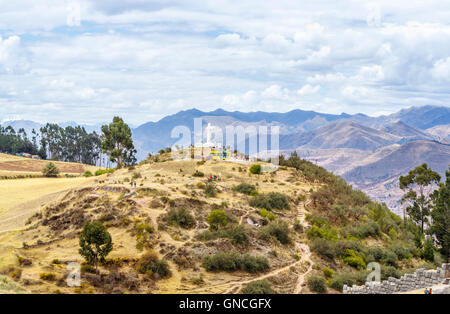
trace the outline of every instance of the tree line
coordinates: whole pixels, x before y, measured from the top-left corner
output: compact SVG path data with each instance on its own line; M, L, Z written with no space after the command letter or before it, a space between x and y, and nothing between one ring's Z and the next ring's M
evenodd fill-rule
M38 155L43 159L47 159L56 161L75 162L92 165L97 165L101 159L103 154L107 154L111 162L115 163L118 168L136 163L136 150L133 143L131 130L121 117L114 117L112 123L102 126L100 135L95 131L91 133L87 132L84 127L78 126L68 126L64 128L56 124L48 123L37 132L33 128L31 138L29 138L26 132L23 128L16 132L13 127L9 126L5 128L0 125L0 152L11 154L26 153L34 155Z
M23 128L19 129L17 132L10 126L5 128L0 125L0 152L11 154L15 154L25 152L35 155L39 155L45 159L45 154L40 149L38 145L38 136L37 132L33 129L31 140L28 136L26 132Z

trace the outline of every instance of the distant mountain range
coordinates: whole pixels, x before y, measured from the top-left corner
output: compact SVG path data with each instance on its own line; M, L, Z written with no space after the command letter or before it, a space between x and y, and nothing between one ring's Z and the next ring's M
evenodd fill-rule
M402 192L398 187L398 177L405 174L411 169L425 162L443 175L450 164L450 107L423 106L405 109L391 115L372 117L362 114L349 115L344 113L340 115L324 114L311 111L296 110L285 113L253 112L249 113L237 112L229 112L221 109L210 112L205 112L195 109L182 111L174 115L168 116L157 122L145 123L134 130L134 137L141 159L149 152L155 152L161 148L170 146L177 140L170 137L171 130L176 126L183 125L193 130L193 118L202 118L204 125L208 123L224 128L229 125L236 126L279 126L281 134L280 139L280 148L284 154L288 154L294 150L298 151L303 158L311 160L343 177L355 187L363 190L376 200L385 202L395 211L399 211L399 201Z
M153 153L163 148L172 146L178 139L171 138L171 132L175 126L186 126L193 132L194 118L202 118L204 126L208 123L223 128L227 126L280 126L280 148L286 155L294 150L298 151L302 157L311 160L341 176L356 187L361 189L377 200L386 202L392 209L398 210L401 193L398 187L398 177L420 164L425 162L443 175L450 164L450 107L425 106L405 109L390 115L372 117L362 114L349 115L345 113L338 115L320 113L312 111L294 110L286 113L264 112L231 112L220 109L208 113L195 109L183 111L168 116L156 122L148 122L132 130L139 160L145 158L149 152ZM23 128L29 133L33 128L37 130L43 125L34 122L21 120L2 123L3 126L10 125L16 129ZM101 124L83 126L90 132L100 130ZM76 125L73 121L59 125Z

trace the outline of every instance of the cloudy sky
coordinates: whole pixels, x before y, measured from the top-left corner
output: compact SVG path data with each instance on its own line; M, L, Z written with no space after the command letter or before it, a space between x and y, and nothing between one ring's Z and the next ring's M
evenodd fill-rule
M194 107L203 110L222 108L228 110L253 111L259 110L284 112L294 109L302 109L333 113L365 113L371 115L387 114L405 107L427 105L450 105L450 2L439 0L385 0L371 1L294 0L263 1L259 0L111 0L105 1L83 0L0 0L0 121L7 119L28 119L41 122L75 121L81 123L104 122L117 113L133 124L157 120L163 116Z

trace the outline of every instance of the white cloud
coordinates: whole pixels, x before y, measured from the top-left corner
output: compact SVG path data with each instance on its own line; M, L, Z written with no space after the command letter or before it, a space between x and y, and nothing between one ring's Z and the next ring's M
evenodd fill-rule
M74 120L92 123L106 120L118 113L136 124L192 107L207 110L223 107L235 110L266 110L285 111L297 108L315 109L330 112L344 111L371 114L388 111L393 112L402 107L423 104L448 104L450 96L448 85L450 74L450 3L437 0L422 1L410 0L366 2L345 0L339 2L323 1L247 1L216 0L210 3L196 0L113 0L109 1L77 0L81 5L81 26L72 28L67 25L68 1L52 0L16 0L3 2L0 17L0 94L0 118L18 115L24 118L46 120L48 116L45 110L51 108L55 120L66 120L68 115ZM89 112L92 108L98 109L94 116Z
M371 66L362 66L359 72L358 79L366 80L371 81L369 80L376 81L380 81L384 79L385 75L382 67L378 65L375 65Z
M265 98L284 99L288 97L287 92L288 94L288 90L287 89L283 89L281 86L277 85L272 85L267 88L261 93L261 96Z
M12 36L4 40L0 35L0 72L11 73L22 73L28 70L29 66L26 54L22 46L20 37L16 36Z
M299 89L297 93L300 95L316 94L320 89L320 85L313 86L309 84L305 84L300 90Z
M450 57L447 58L438 60L434 65L432 69L432 75L436 78L440 80L446 81L450 81Z

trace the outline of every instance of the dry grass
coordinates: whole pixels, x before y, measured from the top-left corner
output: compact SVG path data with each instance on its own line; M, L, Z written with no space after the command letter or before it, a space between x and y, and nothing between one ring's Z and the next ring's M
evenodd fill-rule
M230 209L245 215L255 210L248 207L247 196L232 192L232 187L242 182L257 184L260 192L278 191L290 195L297 193L305 193L312 187L302 182L290 183L291 171L279 171L275 174L249 175L248 170L249 165L244 165L226 162L208 162L199 165L194 161L176 161L148 164L138 167L134 170L122 169L108 176L102 176L103 183L94 183L95 178L49 179L32 179L0 181L0 207L4 212L0 212L0 268L18 264L16 254L20 254L33 260L33 265L23 268L22 278L39 281L39 274L43 272L56 273L59 277L65 270L65 265L52 265L52 259L81 262L82 259L78 253L78 237L64 237L51 244L22 249L22 243L33 244L40 240L44 242L62 234L53 235L48 226L39 226L26 231L18 231L29 217L46 204L65 197L63 191L87 184L95 188L101 185L130 188L129 181L137 171L142 177L136 180L138 188L150 188L158 191L159 196L150 194L132 199L137 203L137 215L151 220L153 226L157 226L159 218L167 212L168 204L154 208L149 205L164 193L172 200L183 199L195 192L194 198L205 203L204 211L197 211L198 215L206 216L213 204L219 205L223 202L227 203ZM241 282L252 280L259 275L240 272L228 273L208 273L197 263L197 268L180 269L170 260L169 263L173 277L156 282L157 289L151 288L151 293L223 293L234 286L239 291ZM195 236L206 227L189 230L156 230L157 243L154 248L161 258L168 252L159 253L161 248L180 249L190 242L196 242ZM128 257L137 258L144 253L136 250L136 239L129 231L129 227L115 226L109 228L114 244L114 249L108 258ZM275 246L279 256L272 259L269 277L276 277L281 275L276 269L287 269L297 261L291 256L298 251L298 246ZM220 176L221 180L215 183L220 191L216 198L205 198L202 190L197 187L197 183L205 182L210 175ZM54 283L42 282L31 287L31 292L54 292L56 288ZM109 197L113 203L120 199L120 193L93 189L90 193L102 197ZM257 255L268 254L272 249L272 244L259 245L258 249L249 247L249 252ZM294 221L297 214L296 208L280 213L280 218ZM58 287L63 293L74 293L74 288ZM206 177L200 178L191 176L197 170L203 172ZM205 282L199 285L194 283L201 273ZM121 270L127 272L135 272L130 265ZM295 280L285 290L294 289ZM246 219L237 219L241 223L246 224ZM135 216L127 216L132 222Z
M0 154L0 176L10 176L12 177L20 175L39 175L44 167L50 161L42 160L35 160L28 158L4 154ZM54 163L59 169L62 174L81 174L88 170L94 172L100 167L90 166L78 163L62 162L55 161Z

